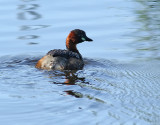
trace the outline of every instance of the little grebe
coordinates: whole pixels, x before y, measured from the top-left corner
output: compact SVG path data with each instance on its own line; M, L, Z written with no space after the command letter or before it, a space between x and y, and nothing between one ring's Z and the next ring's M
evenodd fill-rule
M84 31L79 29L76 29L71 31L66 40L66 46L67 50L63 50L57 49L51 50L43 57L38 61L35 67L40 69L44 69L51 70L49 69L58 70L81 70L83 68L84 64L83 59L81 55L77 49L76 45L85 41L93 41L93 40L87 37L85 32Z

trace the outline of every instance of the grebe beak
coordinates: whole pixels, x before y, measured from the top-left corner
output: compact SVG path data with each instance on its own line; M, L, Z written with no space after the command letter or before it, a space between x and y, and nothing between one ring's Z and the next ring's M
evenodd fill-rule
M93 41L93 40L89 38L87 36L80 38L84 41Z

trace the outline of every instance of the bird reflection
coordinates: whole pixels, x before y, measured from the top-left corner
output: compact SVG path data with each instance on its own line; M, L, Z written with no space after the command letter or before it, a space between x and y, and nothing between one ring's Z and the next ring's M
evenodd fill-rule
M52 83L54 84L61 85L76 85L76 83L81 83L88 84L88 81L87 83L84 77L78 77L78 74L76 70L72 70L74 71L50 71L49 74L49 78L53 79ZM82 98L83 96L83 94L78 92L76 92L72 90L64 90L66 91L62 91L66 93L66 95L70 95L77 98ZM56 81L57 80L59 81ZM61 81L62 80L64 81Z
M75 85L75 83L79 81L83 83L87 83L85 82L85 78L83 76L82 78L78 77L79 76L75 73L77 72L72 72L74 71L70 72L66 72L65 74L66 80L64 83L68 85Z
M50 72L49 77L53 79L53 83L55 84L68 85L76 85L77 82L79 82L83 83L88 84L88 82L86 82L84 77L78 77L78 74L76 70L72 71L58 71ZM65 80L63 81L61 83L61 80ZM61 79L56 79L59 78ZM56 81L57 80L59 81Z
M83 96L83 94L79 92L75 92L72 90L68 90L63 92L66 92L67 95L70 95L77 98L82 98Z

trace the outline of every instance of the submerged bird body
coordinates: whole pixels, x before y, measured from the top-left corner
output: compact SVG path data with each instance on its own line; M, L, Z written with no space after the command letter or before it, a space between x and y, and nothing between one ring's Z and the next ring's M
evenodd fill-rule
M92 41L92 39L88 38L86 35L84 31L77 29L71 31L66 40L66 46L67 50L63 50L59 49L50 50L47 54L38 61L36 65L36 68L43 69L51 70L49 69L57 70L81 70L83 68L84 64L83 59L81 55L77 49L76 45L85 41Z

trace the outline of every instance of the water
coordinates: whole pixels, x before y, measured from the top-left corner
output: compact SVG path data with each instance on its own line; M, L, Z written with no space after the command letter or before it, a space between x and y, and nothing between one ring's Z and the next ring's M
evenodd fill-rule
M1 22L0 37L0 103L0 123L6 125L32 125L65 124L70 125L77 124L104 125L159 125L160 119L160 106L159 102L160 94L159 90L160 88L160 62L160 46L159 39L160 27L159 8L160 2L157 0L127 0L105 1L87 0L75 1L71 0L67 1L62 0L58 1L22 0L14 0L10 1L0 1L0 18ZM83 29L89 37L95 40L91 43L86 42L77 46L84 58L85 64L84 69L76 72L47 71L36 69L34 66L38 60L51 49L64 49L66 37L70 31L77 28Z

